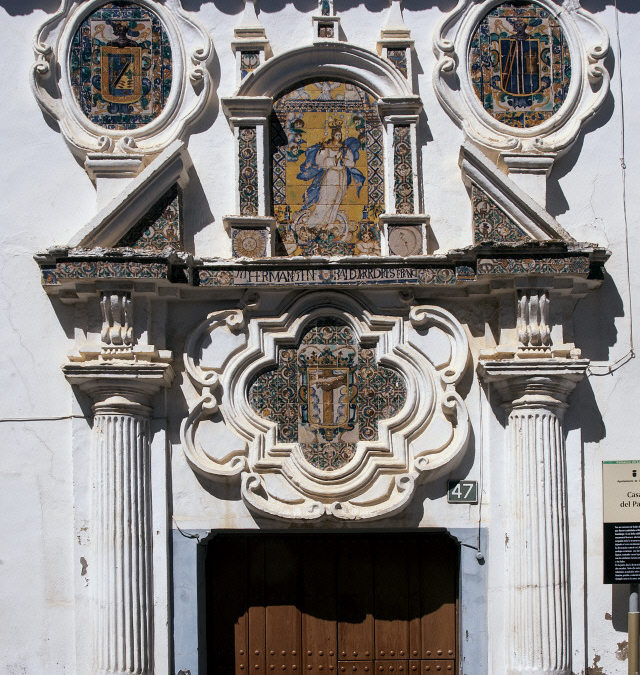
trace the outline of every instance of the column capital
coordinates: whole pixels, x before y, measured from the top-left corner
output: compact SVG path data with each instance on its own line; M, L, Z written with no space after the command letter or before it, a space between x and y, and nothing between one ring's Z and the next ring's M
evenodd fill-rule
M478 373L483 382L493 384L502 400L502 405L510 411L519 408L548 408L558 411L566 408L568 399L578 382L584 377L589 363L588 359L559 359L555 358L539 359L522 359L481 361L478 366Z
M72 385L76 385L93 399L95 413L133 414L150 415L150 399L158 390L169 386L173 380L174 372L171 364L159 362L113 361L89 361L77 363L69 363L63 366L64 375Z

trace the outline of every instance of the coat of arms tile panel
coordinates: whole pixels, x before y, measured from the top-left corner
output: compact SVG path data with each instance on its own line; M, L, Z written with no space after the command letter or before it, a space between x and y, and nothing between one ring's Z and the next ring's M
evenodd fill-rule
M537 3L513 1L497 5L482 19L472 38L469 59L471 79L474 90L484 109L498 121L515 128L530 128L543 123L559 110L566 98L571 76L571 62L568 44L558 20L550 11Z
M322 470L333 471L347 464L354 457L357 442L377 440L379 420L392 417L400 410L406 399L406 384L401 376L389 368L376 363L374 346L359 344L352 328L336 319L327 318L316 321L307 329L297 346L279 349L277 367L257 376L249 388L249 401L254 410L267 419L277 423L277 440L281 443L298 443L303 455L310 464Z
M171 90L172 78L172 61L171 48L167 34L158 17L146 7L129 2L110 2L100 7L86 17L78 28L71 44L69 63L72 89L83 112L90 121L108 129L121 130L135 129L151 122L162 112Z
M380 255L380 235L377 223L378 215L384 211L384 179L382 129L374 98L355 84L330 81L315 81L284 94L274 104L276 129L272 129L272 168L274 213L278 222L278 232L287 255Z

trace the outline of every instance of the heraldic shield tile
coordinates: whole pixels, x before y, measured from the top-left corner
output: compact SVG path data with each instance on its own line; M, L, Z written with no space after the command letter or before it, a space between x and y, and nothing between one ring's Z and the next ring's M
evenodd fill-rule
M101 6L85 18L76 31L70 48L69 63L72 89L83 112L91 122L109 129L122 130L135 129L151 122L162 112L171 90L172 78L172 54L168 36L158 17L146 7L129 2L111 2Z
M566 99L571 76L571 62L568 44L559 22L549 10L533 2L512 1L497 5L482 19L472 38L469 57L471 81L476 94L485 110L498 121L513 127L528 128L541 124L557 112Z
M348 463L354 457L357 442L378 440L378 420L390 418L399 412L406 399L406 384L398 373L375 362L375 347L360 344L350 326L333 318L318 320L308 327L297 346L279 349L278 366L257 376L249 388L249 401L254 410L263 417L277 423L277 440L281 443L298 443L306 460L316 468L328 471L336 470Z
M273 209L278 222L278 233L287 255L380 255L380 237L377 220L384 207L383 150L381 125L374 98L355 84L317 80L280 96L275 103L272 156Z

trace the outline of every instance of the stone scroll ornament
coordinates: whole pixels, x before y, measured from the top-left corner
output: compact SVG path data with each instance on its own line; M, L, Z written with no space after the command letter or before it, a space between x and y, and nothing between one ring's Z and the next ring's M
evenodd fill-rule
M332 293L308 294L276 317L249 316L251 310L225 310L211 313L189 336L185 350L185 367L195 391L189 388L190 410L180 429L185 456L194 471L211 479L240 480L243 500L251 510L274 518L296 521L323 519L353 520L382 518L399 512L410 502L417 484L450 471L463 456L469 433L468 412L456 388L466 368L470 349L463 328L450 313L436 306L415 306L406 317L373 315L355 299Z
M575 0L558 3L550 0L497 2L493 0L459 0L458 4L442 21L435 34L433 49L438 59L433 76L436 94L444 108L472 140L492 151L529 154L560 153L575 141L582 124L597 111L609 91L609 75L602 62L610 47L606 30Z
M84 158L88 153L145 155L158 153L182 135L187 125L197 119L206 104L211 89L210 78L206 65L214 49L206 30L184 12L178 0L160 3L149 0L127 1L81 0L64 0L60 9L42 25L34 41L35 62L31 71L32 90L41 108L58 122L62 133L76 155Z

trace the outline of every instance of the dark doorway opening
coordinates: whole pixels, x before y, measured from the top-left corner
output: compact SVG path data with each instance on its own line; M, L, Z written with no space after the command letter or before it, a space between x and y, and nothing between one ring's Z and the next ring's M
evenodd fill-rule
M395 673L456 672L459 547L446 533L332 534L218 534L207 544L206 577L207 673L211 675L243 675L247 673Z

